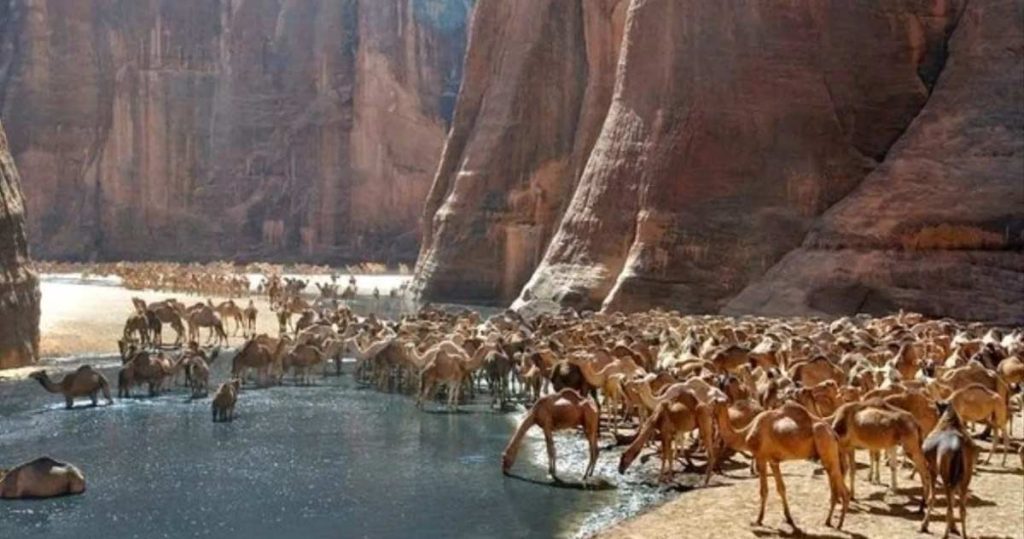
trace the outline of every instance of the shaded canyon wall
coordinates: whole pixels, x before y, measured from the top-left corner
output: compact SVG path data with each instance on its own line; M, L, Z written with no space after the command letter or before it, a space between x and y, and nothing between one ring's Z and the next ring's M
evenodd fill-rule
M33 362L38 354L39 339L40 297L37 277L29 267L28 250L25 227L24 203L19 175L10 152L4 127L0 124L0 369L22 366Z
M526 23L533 14L499 1L480 0L475 16L462 94L425 215L430 217L415 284L427 299L515 301L518 308L544 304L631 311L656 306L699 312L833 315L904 307L930 313L1024 324L1024 1L991 1L713 2L665 0L534 2L529 9L545 10L561 31ZM560 38L561 55L549 55L545 31Z
M0 5L0 101L14 156L22 170L33 252L39 258L106 259L201 259L224 258L326 261L410 260L417 254L419 215L438 162L459 83L472 0L10 0Z

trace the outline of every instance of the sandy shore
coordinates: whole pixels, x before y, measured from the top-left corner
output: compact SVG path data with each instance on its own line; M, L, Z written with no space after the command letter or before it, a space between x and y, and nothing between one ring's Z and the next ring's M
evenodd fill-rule
M781 503L770 479L764 526L752 526L759 507L758 482L745 467L729 471L727 477L715 476L710 488L699 488L682 494L669 502L602 532L597 536L606 539L711 538L757 538L794 536L782 515ZM817 465L807 462L782 463L787 495L794 519L808 537L837 538L884 538L929 537L917 533L921 518L916 512L921 482L908 479L909 471L900 471L898 494L887 494L885 486L870 485L867 480L866 452L857 452L861 467L857 488L857 500L852 502L842 532L823 526L828 507L828 488L823 475L812 475ZM990 465L981 464L972 484L973 498L968 507L968 532L970 537L1019 539L1024 537L1024 472L1017 454L1008 455L1006 468L1000 465L1001 455L996 453ZM940 495L931 513L930 533L940 538L945 529L945 499ZM1015 420L1013 447L1018 447L1024 429L1019 415ZM888 468L882 470L882 482L888 484ZM984 443L983 461L988 454L988 443Z
M178 293L128 290L120 286L118 280L109 278L82 279L77 275L42 275L41 288L42 295L40 328L41 332L40 354L41 358L55 358L89 354L117 354L116 340L122 335L124 321L133 311L131 297L139 297L148 302L158 301L168 298L177 298L188 304L206 300L207 296ZM371 310L377 312L402 311L413 308L400 299L387 297L374 299L368 295L353 301L355 310ZM385 292L409 277L399 276L374 275L370 276L358 276L361 292L369 294L375 285ZM257 319L257 331L276 334L277 322L265 297L252 296L260 315ZM234 336L234 323L228 322L229 344L241 344L241 336ZM170 327L164 327L164 342L172 342L175 334ZM235 298L237 303L244 307L250 298ZM213 296L215 304L227 298ZM12 377L13 371L4 372L5 377ZM318 276L323 281L328 277ZM315 291L312 286L306 291Z

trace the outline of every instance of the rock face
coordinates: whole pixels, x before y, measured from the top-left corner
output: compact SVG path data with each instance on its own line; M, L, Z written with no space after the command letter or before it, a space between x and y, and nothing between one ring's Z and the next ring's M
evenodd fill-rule
M24 205L19 174L9 150L6 135L0 124L0 271L0 353L0 369L23 366L34 362L38 352L39 341L40 295L37 278L28 265L28 243L26 238Z
M561 6L561 17L564 54L552 59L527 47L539 39L534 25L516 34L518 12L487 18L489 10L509 9L480 0L454 125L426 212L441 208L427 232L416 285L429 299L467 299L451 283L470 281L474 295L502 301L518 281L504 276L511 266L517 276L533 272L515 305L554 302L575 307L632 310L661 306L692 312L832 314L905 307L933 314L1024 323L1024 85L1024 33L1021 0L957 1L760 2L663 0L581 3L581 7ZM530 222L509 208L515 186L535 186L529 180L551 160L583 164L557 176L556 188L541 188L541 199L560 209ZM580 114L600 117L601 131L594 144L566 144L565 132L589 140L570 115L535 126L525 109L579 105ZM551 227L526 252L546 252L531 269L507 231L522 223ZM614 76L612 98L585 103L575 97L596 72ZM594 41L608 44L574 70L562 67ZM588 33L577 28L598 12L612 22ZM525 58L507 75L494 63L505 66L523 46ZM551 81L545 89L534 88L538 73ZM477 62L493 68L474 77ZM628 7L621 32L614 21ZM490 263L470 268L479 255ZM499 92L511 105L489 97Z
M320 260L408 260L416 255L419 214L438 161L461 76L467 20L474 0L75 0L13 0L0 6L0 97L14 155L25 175L30 235L37 256L61 258L148 258L205 259L226 257Z

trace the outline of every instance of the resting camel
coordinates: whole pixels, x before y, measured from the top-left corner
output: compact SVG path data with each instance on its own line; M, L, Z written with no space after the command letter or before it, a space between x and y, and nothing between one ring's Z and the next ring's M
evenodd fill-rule
M993 440L988 456L985 461L987 465L999 446L999 439L1001 433L1003 452L1002 466L1006 466L1006 458L1009 450L1006 429L1009 413L1006 401L998 394L979 384L973 384L956 391L949 397L948 401L955 410L957 415L962 421L982 423L991 427L993 431Z
M73 465L47 457L42 457L19 465L9 470L0 469L0 499L18 499L45 498L84 493L86 487L84 476L78 468Z
M49 393L59 393L64 396L67 410L74 406L74 398L89 396L94 407L98 404L97 393L102 392L109 405L113 403L108 382L103 375L88 365L83 365L73 372L68 374L58 383L52 382L45 370L33 372L29 376L38 381Z
M768 491L767 478L769 464L775 479L776 489L782 501L786 521L796 530L789 508L779 463L788 460L819 459L827 473L830 490L830 507L825 524L830 527L836 503L842 506L836 529L842 528L850 497L843 480L844 471L838 436L827 423L815 420L803 406L790 402L784 404L779 408L762 412L745 428L736 431L730 421L725 400L717 398L712 404L717 421L718 430L725 444L733 450L750 452L753 456L760 481L760 509L755 525L762 525Z
M832 427L839 437L841 446L848 456L850 479L850 497L855 497L855 464L854 451L859 448L875 451L889 450L898 446L902 447L914 464L917 472L921 474L924 497L922 505L928 502L930 480L921 450L921 433L913 415L898 408L891 407L879 400L865 402L846 403L837 410L832 420ZM895 492L897 488L897 472L898 462L894 454L890 452L891 480L890 489Z
M966 501L969 495L969 487L973 477L976 460L980 451L965 428L954 407L944 403L940 403L941 416L936 427L925 440L923 446L923 453L929 469L932 484L931 493L934 498L934 478L941 478L947 502L946 529L943 537L948 538L951 531L957 533L956 525L953 516L953 498L955 493L958 500L960 519L962 526L962 537L967 537L966 520ZM927 514L921 532L927 532L928 523Z
M221 384L211 403L213 422L233 421L234 415L234 410L240 389L241 380L236 378L231 381Z
M515 461L519 447L528 430L535 425L540 427L544 433L549 462L549 474L556 483L562 481L557 477L555 447L553 437L553 431L582 427L589 445L589 461L583 476L584 481L592 475L598 456L598 431L599 421L596 403L590 398L584 397L574 389L565 388L555 393L546 395L537 400L517 429L504 451L502 457L502 473L508 475Z
M672 398L660 401L649 418L643 425L632 443L620 457L619 474L624 473L656 431L660 434L661 450L661 468L658 481L665 482L671 478L676 453L675 441L682 442L685 435L697 428L701 441L708 453L708 463L705 475L705 486L709 483L715 460L712 420L708 408L701 404L691 392L684 390L673 391Z

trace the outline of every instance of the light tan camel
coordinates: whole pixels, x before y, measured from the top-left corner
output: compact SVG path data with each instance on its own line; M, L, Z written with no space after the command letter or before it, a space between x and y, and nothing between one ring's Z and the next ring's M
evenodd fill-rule
M928 502L930 480L921 450L921 433L917 423L911 414L898 408L892 407L879 400L873 400L866 402L847 403L839 408L832 419L832 427L839 437L842 449L846 452L849 464L850 494L851 498L855 496L855 450L888 451L898 446L903 448L905 453L912 461L917 472L921 475L924 492L922 507ZM894 452L890 452L891 483L890 490L895 492L897 488L897 475L898 462Z
M221 384L212 401L211 405L213 422L233 421L234 417L234 411L240 389L241 380L236 378L231 381Z
M98 404L97 394L101 391L109 405L113 403L108 382L103 375L88 365L83 365L73 372L68 374L58 383L51 380L45 370L33 372L29 376L39 382L48 392L62 394L65 399L66 408L71 409L74 405L74 398L87 396L91 399L93 407Z
M993 439L988 456L985 461L987 465L999 446L999 440L1002 439L1003 455L1002 466L1006 466L1006 458L1009 450L1006 427L1009 417L1007 404L1003 397L979 384L973 384L956 391L951 395L948 400L962 421L982 423L991 427L993 432Z
M826 380L834 380L838 386L844 385L846 376L842 369L830 361L825 356L819 355L808 361L797 364L791 367L788 372L789 378L805 387L809 387L817 385Z
M634 440L620 458L619 473L624 473L640 453L645 444L654 436L656 430L660 436L661 448L661 467L658 480L665 483L671 478L676 454L676 442L683 443L687 434L697 429L702 443L708 452L708 463L705 475L705 485L709 483L715 459L713 436L714 430L710 411L707 406L701 404L691 392L684 389L673 391L672 399L660 401L649 418L644 423ZM689 453L684 456L689 460Z
M84 493L86 486L84 476L78 468L71 464L55 460L49 457L42 457L19 465L9 470L0 469L0 499L20 499L45 498Z
M419 373L420 387L416 403L418 408L422 408L424 399L432 397L437 386L441 385L447 387L448 408L457 410L462 383L467 373L464 363L469 358L464 358L459 355L460 348L456 345L448 346L444 343L439 343L422 355L417 354L415 348L407 348L409 354L416 362L423 365Z
M572 388L565 388L557 393L546 395L537 400L517 429L504 451L502 457L502 472L508 475L515 461L521 443L528 430L536 425L543 429L549 461L549 474L555 482L560 482L556 468L556 456L553 433L558 430L564 430L582 427L589 446L589 461L583 476L584 481L592 475L598 456L598 427L599 421L596 403L591 398L582 396Z
M975 464L980 451L973 441L953 407L944 403L940 404L942 414L936 427L924 441L923 451L930 473L932 483L931 494L934 499L934 478L941 478L947 503L946 520L946 528L943 538L948 538L951 531L957 533L956 525L953 516L953 499L955 494L958 500L960 519L962 526L962 537L967 538L966 517L966 502L969 495L969 487L974 474ZM927 514L921 532L927 532L928 523Z
M843 480L844 471L838 436L827 423L815 420L803 406L790 402L784 404L779 408L762 412L745 429L737 430L733 428L727 410L727 402L717 398L712 404L717 421L718 430L727 447L737 451L746 451L753 455L760 482L760 508L755 525L762 525L768 491L767 478L769 464L775 479L776 489L781 499L786 520L793 528L798 529L790 513L779 462L790 460L819 459L827 473L830 490L830 508L825 522L826 526L831 526L831 519L837 504L842 507L836 528L841 530L849 503L849 495Z

